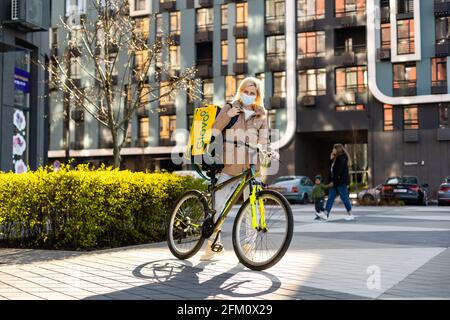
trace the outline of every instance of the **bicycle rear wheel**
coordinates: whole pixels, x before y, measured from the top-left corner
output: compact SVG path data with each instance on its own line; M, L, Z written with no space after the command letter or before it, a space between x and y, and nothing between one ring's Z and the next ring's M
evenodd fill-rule
M265 211L265 218L267 227L267 231L258 231L252 227L252 219L250 199L246 200L240 209L236 217L233 228L233 244L234 250L240 262L245 266L253 270L263 270L271 267L281 260L286 252L292 239L293 233L293 219L291 207L286 199L280 193L270 190L265 190L259 193L256 206L258 221L259 219L259 199L263 200Z
M169 218L167 238L169 248L173 255L179 259L188 259L197 253L203 245L205 239L202 235L202 227L205 220L208 204L199 191L193 190L182 195L176 202L173 210Z

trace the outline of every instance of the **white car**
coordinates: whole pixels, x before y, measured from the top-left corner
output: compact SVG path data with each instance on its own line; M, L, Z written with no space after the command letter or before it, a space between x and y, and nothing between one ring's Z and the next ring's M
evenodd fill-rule
M382 183L374 188L364 190L358 193L357 199L359 204L368 205L375 205L379 203L380 201L380 191L381 193Z

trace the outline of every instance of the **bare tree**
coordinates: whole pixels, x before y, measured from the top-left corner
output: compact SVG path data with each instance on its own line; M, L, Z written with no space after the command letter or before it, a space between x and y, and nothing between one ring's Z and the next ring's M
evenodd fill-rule
M196 71L194 67L184 69L176 75L170 72L168 64L161 61L161 53L173 43L170 37L163 35L157 37L155 41L149 43L148 31L129 15L129 0L92 0L91 10L85 15L81 15L79 23L73 24L62 18L60 24L66 35L64 46L68 48L59 56L53 56L51 64L43 65L50 74L50 85L63 94L63 98L66 103L82 108L96 120L110 130L112 141L114 162L114 167L121 167L121 151L128 137L130 122L136 111L156 101L169 98L181 90L185 90L195 98L199 87L195 75ZM71 76L71 70L78 70L83 76L83 86ZM151 15L149 19L155 19L155 15Z

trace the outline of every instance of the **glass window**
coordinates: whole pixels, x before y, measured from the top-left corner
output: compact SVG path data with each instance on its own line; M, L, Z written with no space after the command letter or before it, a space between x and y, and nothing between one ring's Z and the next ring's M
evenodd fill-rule
M282 72L277 72L273 73L274 89L273 95L277 97L280 97L285 98L286 96L286 72L284 71Z
M247 26L248 16L248 3L246 2L244 3L237 3L236 6L236 26L241 27L245 27Z
M180 69L180 46L174 45L173 45L169 47L169 53L170 65L171 69L178 70Z
M342 17L350 15L357 15L364 14L365 12L365 0L335 0L335 16L338 17Z
M171 87L169 82L167 81L162 81L160 84L160 105L166 105L173 104L173 98L171 95Z
M134 0L134 7L135 11L139 11L147 9L146 8L146 1L148 0Z
M149 18L138 18L136 19L135 20L135 30L136 34L140 36L145 39L148 39L149 35L150 27L150 22Z
M144 142L148 143L149 139L149 119L148 117L144 117L139 119L139 139L143 140Z
M343 94L347 92L356 92L361 93L366 91L367 83L367 68L364 66L358 66L360 67L337 68L336 71L336 94Z
M213 31L213 14L214 16L213 8L200 8L202 9L197 9L197 31Z
M442 43L448 41L450 38L450 16L445 16L447 17L436 17L436 42L438 43Z
M336 111L340 112L355 111L364 111L365 109L365 105L359 104L355 104L357 105L342 105L336 106Z
M223 29L227 29L228 27L228 6L227 4L223 4L222 6L221 4L221 28Z
M393 119L393 106L391 105L384 104L383 107L383 130L386 131L392 131L394 130Z
M156 32L157 36L162 36L163 34L163 17L162 13L158 13L157 15L156 13Z
M325 31L317 31L315 32L306 32L297 34L298 40L297 38L298 51L297 49L299 59L313 57L325 57Z
M446 64L447 58L433 58L431 59L432 69L432 86L447 86L447 66Z
M403 125L405 130L415 130L419 129L418 106L405 106L404 109L404 121Z
M285 0L266 0L266 22L277 21L281 21L285 19Z
M391 32L390 23L385 23L381 24L381 48L386 49L390 49L391 47Z
M160 144L164 146L165 145L174 145L175 140L174 139L175 137L172 138L174 131L175 133L176 127L176 115L173 115L169 116L160 116Z
M237 38L236 41L236 62L239 63L247 63L247 53L248 39L246 38Z
M207 103L211 104L213 103L214 95L214 85L213 80L209 79L203 81L203 100Z
M448 104L440 104L439 107L439 127L442 128L450 128L449 119L449 110L450 108Z
M228 53L228 42L229 41L225 40L221 42L221 59L222 65L228 65L229 54Z
M393 81L394 81L393 86L394 89L407 88L411 88L416 87L416 67L415 63L411 64L412 63L403 63L401 64L393 64L393 70L394 74Z
M235 76L231 75L227 76L226 77L226 101L230 101L233 99L236 92L237 85Z
M269 57L281 57L285 56L285 37L286 36L283 35L279 36L270 36L266 38L266 56Z
M397 3L398 12L399 14L412 13L414 12L414 0L398 0Z
M399 55L406 54L414 54L415 52L414 26L414 19L408 19L404 20L397 20L397 40L398 46L397 50Z
M325 0L297 0L297 16L299 21L303 21L316 20L325 18Z
M179 35L181 27L180 26L180 12L178 11L176 12L171 12L170 15L170 35Z
M301 71L299 73L299 96L303 96L307 95L310 96L326 95L326 69L324 68L322 69L312 69Z

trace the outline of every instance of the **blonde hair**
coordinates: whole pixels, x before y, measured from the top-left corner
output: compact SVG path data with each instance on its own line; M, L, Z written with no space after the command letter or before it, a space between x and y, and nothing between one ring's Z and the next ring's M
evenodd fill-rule
M262 86L262 82L258 78L252 77L247 77L241 81L239 85L235 96L231 103L233 103L240 100L243 89L249 86L255 86L257 91L257 96L254 104L260 107L264 110L265 110L264 105L264 92Z

